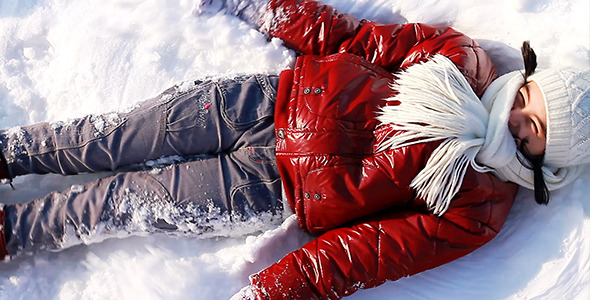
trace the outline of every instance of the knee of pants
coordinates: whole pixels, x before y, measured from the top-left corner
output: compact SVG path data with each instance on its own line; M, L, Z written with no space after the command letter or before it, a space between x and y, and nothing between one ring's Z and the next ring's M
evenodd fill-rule
M157 224L165 224L161 222L164 220L168 223L172 223L173 219L179 214L179 209L171 198L167 191L160 182L145 172L131 172L129 173L121 173L113 176L110 180L106 197L107 202L101 218L104 221L111 221L113 225L118 227L123 226L129 231L134 231L138 230L147 231L152 231L158 228ZM171 226L164 225L164 229Z

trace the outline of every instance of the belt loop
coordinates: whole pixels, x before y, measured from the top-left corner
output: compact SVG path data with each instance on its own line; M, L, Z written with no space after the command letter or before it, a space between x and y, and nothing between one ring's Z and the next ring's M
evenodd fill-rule
M266 96L270 98L274 103L276 99L276 91L272 86L267 76L260 74L256 74L255 77L261 86L263 91Z

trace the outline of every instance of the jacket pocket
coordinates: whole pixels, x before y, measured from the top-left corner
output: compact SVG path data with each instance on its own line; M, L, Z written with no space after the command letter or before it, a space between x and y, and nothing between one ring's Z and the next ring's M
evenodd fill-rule
M309 172L302 183L302 190L307 227L312 232L328 230L345 224L353 220L371 215L398 206L406 206L410 200L410 194L405 193L405 189L401 188L377 167L351 158L342 158L347 160L334 165L328 165Z
M353 165L340 165L327 166L310 171L304 180L302 193L307 225L308 229L313 233L320 233L338 226L340 226L360 216L358 214L362 206L363 199L359 195L355 195L357 191L354 187L357 183L354 175L359 168Z

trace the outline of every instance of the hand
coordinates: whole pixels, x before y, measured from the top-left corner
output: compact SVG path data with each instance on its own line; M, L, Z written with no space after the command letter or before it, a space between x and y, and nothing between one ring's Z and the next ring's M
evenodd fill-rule
M255 300L256 298L249 285L243 288L229 299L230 300Z
M196 0L194 6L192 13L196 15L215 14L222 10L225 6L226 2L225 0Z
M263 16L266 11L266 6L269 0L196 0L193 9L193 15L215 14L223 10L227 11L229 13L238 17L247 23L256 27L260 26Z

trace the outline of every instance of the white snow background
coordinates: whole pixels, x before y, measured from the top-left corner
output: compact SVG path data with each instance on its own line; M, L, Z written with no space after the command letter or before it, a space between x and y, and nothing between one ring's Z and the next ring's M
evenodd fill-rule
M262 35L235 17L223 14L195 16L191 13L194 3L187 0L0 0L0 129L43 121L55 121L127 108L138 101L152 97L178 81L208 76L222 77L254 73L277 73L294 63L294 53L283 47L278 39L268 43ZM0 299L227 299L247 283L248 275L268 266L310 239L291 216L275 229L249 236L199 239L158 235L109 240L88 246L79 246L62 251L18 258L0 265ZM554 193L547 207L535 205L531 191L521 191L503 231L491 242L468 256L433 270L355 294L349 299L590 299L590 172L587 168L580 179L568 187ZM539 57L539 68L573 65L589 66L590 41L589 0L419 0L328 0L336 7L355 16L383 22L420 22L450 25L478 40L491 55L502 73L521 67L519 48L523 40L530 40ZM8 186L0 186L0 201L5 203L24 202L106 174L62 177L58 175L32 175L16 178L14 191Z

